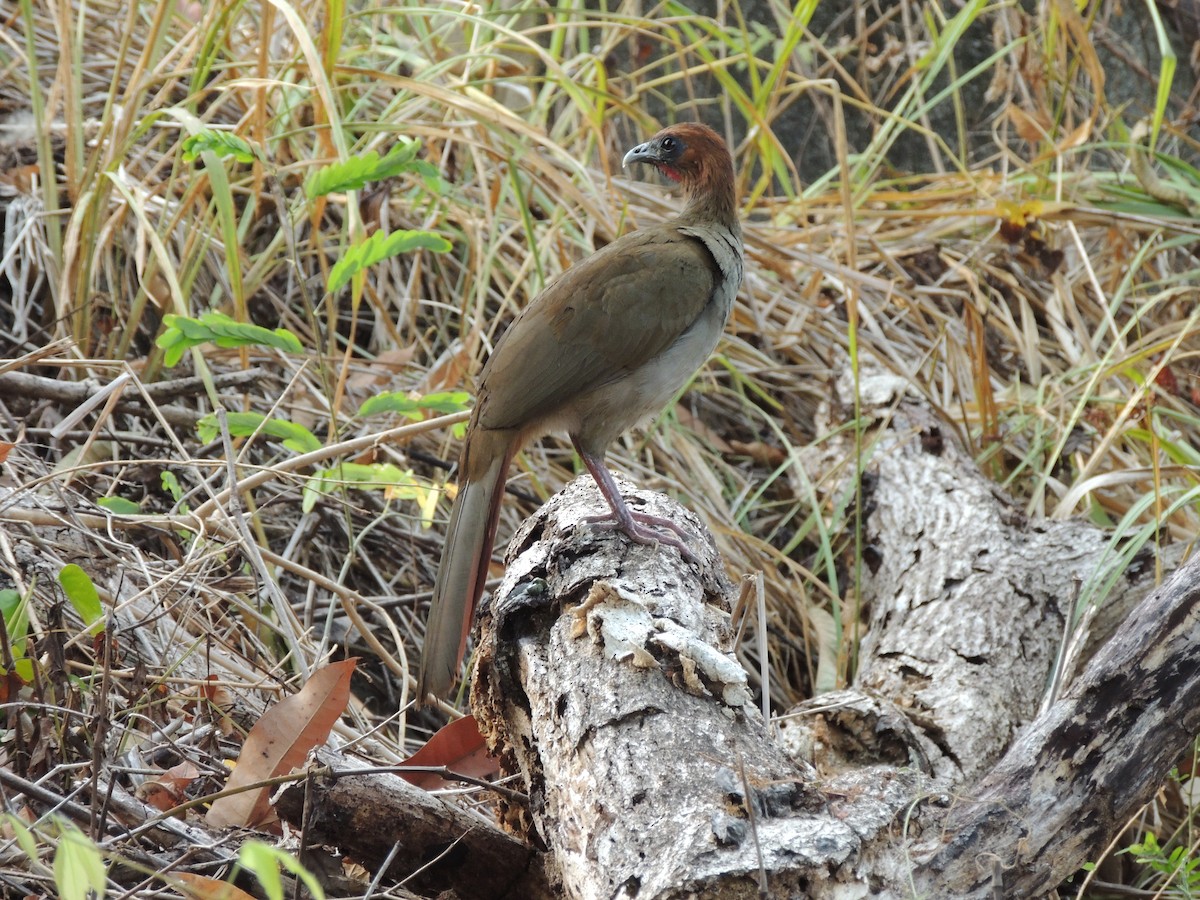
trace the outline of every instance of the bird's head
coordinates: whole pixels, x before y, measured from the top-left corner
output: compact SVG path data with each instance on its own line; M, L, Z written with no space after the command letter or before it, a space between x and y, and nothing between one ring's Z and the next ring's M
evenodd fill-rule
M696 123L686 123L671 126L662 130L651 138L628 151L623 160L623 168L634 162L648 163L673 181L681 185L693 200L716 201L723 211L726 206L732 215L734 188L733 162L724 140L711 127Z
M631 163L640 162L652 165L673 181L691 187L718 174L722 168L732 174L732 161L722 138L712 129L705 125L689 123L670 126L662 130L647 141L634 147L625 156L622 164L625 168Z

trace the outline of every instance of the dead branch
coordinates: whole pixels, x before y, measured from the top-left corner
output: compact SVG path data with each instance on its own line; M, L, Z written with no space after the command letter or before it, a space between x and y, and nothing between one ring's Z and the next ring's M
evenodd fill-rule
M1093 859L1132 815L1152 797L1157 787L1190 746L1200 728L1200 556L1195 556L1138 607L1063 697L1021 735L998 764L953 809L941 826L949 840L915 875L931 895L964 897L1035 897L1052 889L1088 859Z
M406 881L413 888L433 892L453 890L460 896L480 899L509 897L550 900L557 896L546 883L539 855L532 848L499 830L491 820L416 787L393 773L363 770L366 766L332 751L319 750L310 780L286 786L274 799L280 818L305 829L309 842L333 844L374 872L389 859L389 875ZM305 810L306 783L312 792Z
M30 399L46 400L72 407L83 403L104 386L92 381L68 381L17 371L0 373L0 397L26 402ZM139 392L128 389L128 395L116 404L117 411L148 418L157 416L147 404L145 396L155 405L180 397L199 394L205 390L204 380L196 376L143 385L145 397ZM243 371L215 374L212 379L215 387L221 389L244 386L259 381L267 372L260 367ZM157 406L157 412L171 424L193 425L200 416L196 411L179 407Z

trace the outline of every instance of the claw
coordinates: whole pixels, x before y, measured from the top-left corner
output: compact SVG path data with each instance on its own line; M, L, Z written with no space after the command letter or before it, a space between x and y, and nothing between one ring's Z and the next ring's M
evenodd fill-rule
M698 563L698 557L684 542L694 542L697 538L668 518L631 511L621 495L614 480L600 458L584 450L576 443L576 448L612 511L612 516L588 516L583 521L587 524L609 529L619 529L635 542L647 545L665 545L675 548L688 563ZM673 532L674 537L661 534L653 528Z

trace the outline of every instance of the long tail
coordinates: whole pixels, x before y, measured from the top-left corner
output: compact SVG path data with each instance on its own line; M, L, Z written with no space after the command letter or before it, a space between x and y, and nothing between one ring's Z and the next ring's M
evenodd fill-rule
M417 705L423 704L430 693L439 698L448 696L456 681L473 621L474 611L486 581L508 466L514 452L511 435L472 428L469 432L460 463L459 490L452 509L435 585L420 662L417 687Z

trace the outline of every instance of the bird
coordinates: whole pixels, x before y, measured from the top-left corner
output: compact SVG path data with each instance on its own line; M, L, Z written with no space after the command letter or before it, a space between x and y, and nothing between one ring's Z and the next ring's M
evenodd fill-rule
M647 164L678 185L685 199L681 213L665 221L626 234L567 269L521 310L497 342L478 379L477 394L458 462L458 483L435 583L418 672L416 705L447 696L456 683L477 604L486 582L508 467L525 442L564 430L612 511L604 525L621 530L634 542L673 547L689 560L688 535L668 519L630 511L603 460L607 449L621 434L661 410L711 355L724 329L742 279L744 263L732 157L721 135L702 123L680 123L665 128L627 152L621 165Z

